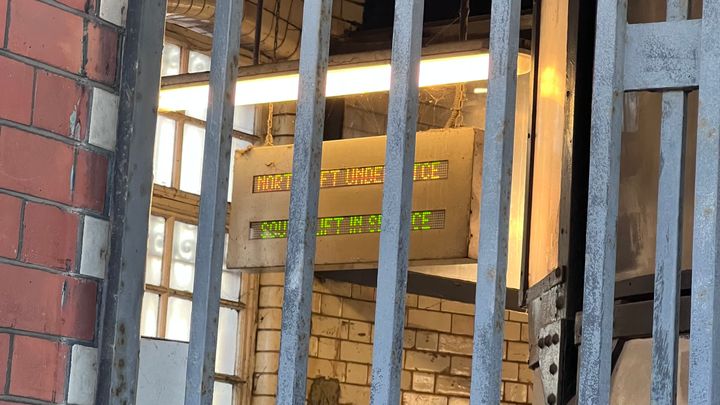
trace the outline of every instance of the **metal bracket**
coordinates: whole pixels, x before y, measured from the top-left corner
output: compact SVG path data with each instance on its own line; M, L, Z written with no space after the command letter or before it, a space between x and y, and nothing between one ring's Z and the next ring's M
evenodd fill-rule
M541 381L543 388L547 404L552 405L558 403L560 382L559 367L561 352L560 340L562 332L562 322L559 320L540 329L537 338L537 342L539 361L538 365L541 377Z
M535 286L532 300L528 302L528 310L530 315L530 322L529 326L531 339L530 356L530 367L539 372L545 403L551 405L567 404L570 396L574 395L575 389L575 371L563 372L568 364L576 364L577 358L573 337L574 321L574 314L568 314L567 290L568 285L565 279L567 275L567 268L558 268Z
M531 287L527 291L527 301L529 302L534 300L542 295L553 287L563 283L566 281L567 269L564 265L555 269L539 282Z
M528 301L528 312L530 315L530 320L529 327L531 336L538 336L538 331L545 327L562 319L567 318L567 307L565 290L566 286L562 281L565 271L560 268L552 273L532 288L529 292L535 292L534 296ZM537 341L531 342L530 355L530 365L538 362L538 348ZM546 287L546 290L542 291L538 287Z

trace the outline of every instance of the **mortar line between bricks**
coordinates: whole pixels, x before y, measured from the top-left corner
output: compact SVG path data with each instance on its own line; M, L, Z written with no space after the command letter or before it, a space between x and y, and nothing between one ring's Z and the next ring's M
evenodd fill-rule
M93 14L87 13L83 11L78 10L71 7L58 2L55 0L40 0L38 1L45 4L59 9L74 15L79 16L87 20L95 23L115 30L124 35L125 31L124 27L116 25ZM97 11L97 7L95 7L95 11Z
M70 181L69 187L70 195L70 201L75 201L75 186L77 173L77 169L79 152L76 147L73 152L73 162L70 171L69 181Z
M63 344L67 346L80 345L94 348L92 340L86 340L58 335L45 334L41 333L18 329L4 327L0 327L0 333L5 333L13 336L13 343L15 336L21 336L44 340Z
M91 281L95 282L99 284L103 280L101 279L81 274L74 272L68 272L49 268L31 263L23 262L11 259L0 257L0 264L4 264L13 266L40 271L51 274L63 276L80 280Z
M69 137L61 135L29 125L22 124L20 123L2 118L0 118L0 126L3 126L21 130L27 132L49 139L60 142L73 147L77 147L83 145L79 140Z
M86 127L83 131L82 126L83 126L82 122L80 132L78 135L78 139L85 144L90 145L90 123L92 119L92 107L95 100L95 92L93 88L89 88L91 89L87 89L87 96L85 101L87 114L86 119L87 122L83 125Z
M98 348L98 361L99 363L102 350L101 346L104 338L105 328L103 328L107 314L107 300L109 299L107 296L106 282L109 276L108 272L109 268L109 251L111 243L112 228L112 224L109 225L108 246L108 262L105 268L105 276L102 282L98 282L98 285L96 299L96 314L94 340L93 344ZM109 210L108 206L106 204L106 210Z
M63 381L63 386L62 403L67 405L69 396L70 384L70 378L71 368L73 357L72 350L74 346L68 346L67 353L67 358L65 362L65 373Z
M9 393L10 383L11 379L12 361L12 356L14 349L14 334L9 334L7 361L6 377L5 384L3 388L3 393Z
M87 75L87 71L86 69L88 61L89 25L88 20L84 19L83 22L82 50L82 57L80 75L86 77Z
M37 84L38 68L32 67L33 74L31 92L30 118L30 125L28 126L34 127L35 119L35 110L36 100Z
M17 249L16 260L20 260L22 254L24 234L24 218L25 210L27 202L26 200L21 200L20 215L19 227L18 236L18 247Z
M76 207L66 204L50 200L11 190L0 187L0 194L8 195L26 200L34 203L46 205L61 209L67 212L74 213L80 215L90 216L107 221L109 221L109 217L103 213L101 213L84 208Z
M50 131L35 127L0 118L0 126L4 126L10 128L17 129L52 140L60 142L73 147L96 153L104 156L110 160L116 152L93 145L74 138L56 134Z
M104 83L100 82L75 74L66 71L48 64L32 59L28 57L16 54L6 49L0 49L0 55L16 61L21 62L27 65L42 69L60 76L71 79L81 84L100 88L116 95L119 95L119 88L113 87Z
M4 35L3 48L7 48L9 39L9 31L11 20L11 6L12 0L8 0L7 5L5 24L4 31Z
M82 258L83 245L83 241L85 233L85 216L81 216L78 220L78 229L76 234L76 238L75 261L75 267L77 274L81 274Z
M59 405L53 402L49 402L22 397L11 395L0 395L0 400L7 401L12 401L16 403L26 404L31 405Z
M105 297L105 287L104 279L97 282L96 301L96 314L94 334L94 338L92 342L92 348L98 348L98 357L100 354L100 350L101 334L102 326L104 318L104 313L101 311L104 311ZM107 272L107 265L105 271Z
M102 215L107 218L109 218L110 209L113 202L113 197L115 190L114 184L115 164L116 160L115 157L115 153L111 153L113 155L108 158L108 164L106 178L106 192L103 205L103 210ZM110 243L109 241L108 246L109 250Z

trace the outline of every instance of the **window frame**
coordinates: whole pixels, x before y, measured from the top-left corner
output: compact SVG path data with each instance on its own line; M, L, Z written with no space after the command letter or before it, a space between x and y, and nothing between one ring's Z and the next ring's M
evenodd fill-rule
M151 216L164 218L163 252L161 260L161 270L160 285L151 284L144 280L144 292L158 296L156 338L166 339L169 301L171 297L192 301L193 292L171 288L170 284L174 231L177 221L198 226L200 200L200 196L192 193L180 190L180 183L182 164L182 152L185 125L193 125L205 129L206 121L176 112L159 112L157 114L173 121L175 125L171 178L170 187L153 183L151 206ZM252 397L252 376L254 363L256 322L258 307L259 275L242 272L238 301L221 298L220 307L237 311L238 317L237 324L238 328L235 349L234 375L215 372L215 382L231 384L233 388L233 405L249 405ZM180 47L180 75L188 71L190 48L170 40L165 43ZM232 137L254 144L260 141L258 137L234 130ZM229 218L230 205L228 201L227 210Z

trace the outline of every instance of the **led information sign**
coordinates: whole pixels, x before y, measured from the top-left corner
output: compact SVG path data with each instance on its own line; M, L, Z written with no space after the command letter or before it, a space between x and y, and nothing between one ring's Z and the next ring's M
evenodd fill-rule
M320 187L325 188L381 184L384 180L384 165L376 165L374 166L356 167L322 170L320 180ZM279 174L270 174L253 176L253 193L290 191L291 185L292 173L281 173ZM437 161L417 162L414 166L414 181L422 181L448 179L449 162L447 160Z
M409 266L416 269L448 265L475 265L477 258L481 175L482 171L482 131L465 127L421 132L417 134L413 170L413 196L411 205L410 242L408 248ZM385 150L388 139L384 136L372 136L323 142L319 178L320 187L317 210L316 231L315 271L364 270L377 268L382 222L388 219L382 217L385 176L388 172ZM235 161L227 259L227 268L253 272L285 271L288 243L288 216L292 186L293 144L255 147L235 153ZM476 270L468 270L469 274L476 274Z
M381 229L382 214L372 214L370 215L356 215L319 218L317 228L317 236L344 235L375 233L379 233ZM250 222L250 239L281 239L287 237L287 230L288 220L267 220L267 221ZM421 231L445 228L445 210L412 211L411 222L411 230L416 231Z

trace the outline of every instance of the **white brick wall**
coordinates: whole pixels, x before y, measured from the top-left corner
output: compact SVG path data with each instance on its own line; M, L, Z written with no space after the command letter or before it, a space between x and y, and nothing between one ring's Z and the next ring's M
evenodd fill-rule
M110 236L110 226L108 221L90 216L85 216L83 223L82 245L80 267L80 273L98 278L104 278L109 256Z
M96 387L96 383L98 368L98 349L79 345L74 345L72 349L69 380L68 387L68 404L77 405L91 405L95 402Z
M99 17L116 25L121 26L125 25L128 0L101 0L98 13Z
M468 405L469 395L474 305L409 294L407 298L407 326L405 332L401 387L403 391L402 404ZM314 283L313 306L308 371L308 393L314 378L332 378L338 380L340 387L340 404L368 404L370 389L375 289L358 285L316 279ZM261 287L257 337L255 373L253 381L253 405L273 404L277 380L277 362L279 346L283 274L263 274L260 278ZM529 352L526 314L507 311L503 355L503 404L527 404L531 395L531 373L527 366Z
M90 119L89 134L89 143L96 146L109 150L115 150L118 118L119 100L118 96L98 88L93 88Z

